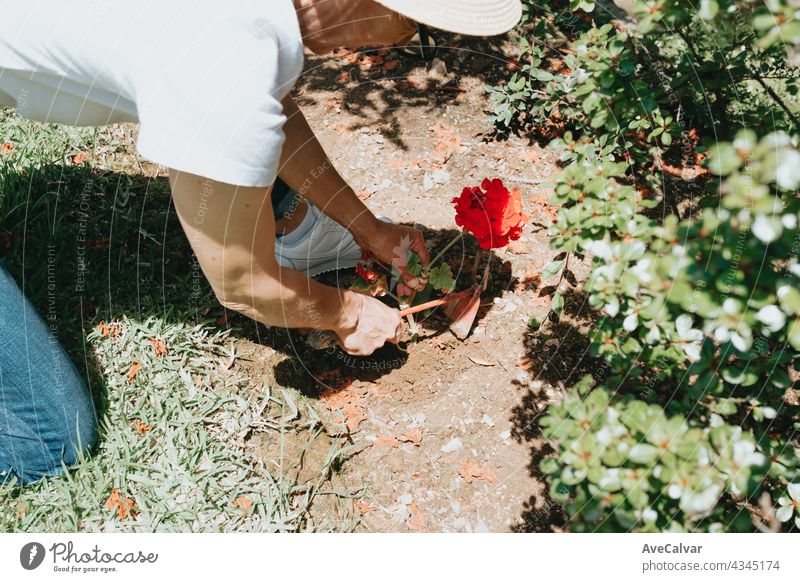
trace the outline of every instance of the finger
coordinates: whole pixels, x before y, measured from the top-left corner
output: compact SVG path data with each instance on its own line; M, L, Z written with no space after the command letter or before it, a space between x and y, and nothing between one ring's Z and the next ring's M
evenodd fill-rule
M352 356L361 357L370 355L373 351L367 351L360 348L347 348L339 344L342 350Z
M412 289L420 290L420 282L419 278L410 274L407 270L406 266L397 266L400 276L402 280L405 285Z
M414 237L411 247L420 257L421 262L426 266L430 261L430 256L429 251L425 242L423 234L417 230Z
M397 344L402 340L405 330L405 322L401 319L396 328L394 337L387 340L392 343Z

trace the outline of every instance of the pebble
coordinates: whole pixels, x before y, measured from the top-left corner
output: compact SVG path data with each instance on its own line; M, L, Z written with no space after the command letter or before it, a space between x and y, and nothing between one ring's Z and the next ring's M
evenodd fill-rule
M493 427L495 426L495 422L488 414L484 414L482 420L483 423L488 426Z
M441 452L448 453L452 452L462 449L463 445L460 439L456 437L449 441L448 443L441 447Z
M394 521L399 522L403 522L408 520L411 516L411 512L407 505L403 504L397 504L387 509L386 512L391 515Z
M423 178L423 186L426 191L430 191L436 184L441 185L449 183L450 179L450 175L447 171L439 169L433 172L426 172Z

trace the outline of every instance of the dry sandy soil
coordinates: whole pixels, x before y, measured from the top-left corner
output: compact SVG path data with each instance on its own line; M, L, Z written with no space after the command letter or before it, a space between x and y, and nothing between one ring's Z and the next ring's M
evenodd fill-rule
M534 421L577 373L585 343L576 322L563 322L536 334L527 327L531 316L545 317L554 286L544 288L537 275L556 253L549 249L546 231L552 217L544 184L555 169L552 157L539 146L518 137L496 137L489 115L484 83L509 74L501 47L469 46L456 39L432 68L390 52L353 53L341 50L333 60L310 57L295 96L337 168L376 214L423 228L431 248L443 248L456 231L451 200L465 186L479 184L484 177L498 177L521 190L530 219L521 240L492 254L492 281L483 296L481 312L470 336L463 342L454 337L436 312L422 322L419 337L366 358L353 358L334 348L320 352L307 347L301 333L261 329L249 342L240 342L237 366L247 374L265 376L305 394L324 420L327 437L345 437L354 449L335 478L350 488L366 487L351 507L361 518L359 528L368 531L549 531L563 524L562 510L551 502L535 465L549 449L538 437ZM475 247L456 245L446 257L460 277L458 289L468 287ZM291 443L305 456L295 469L301 474L324 456L324 447L316 452ZM275 453L277 444L256 439L252 442L266 459ZM354 275L343 271L326 277L329 284L348 285ZM580 297L567 296L567 303L580 303Z

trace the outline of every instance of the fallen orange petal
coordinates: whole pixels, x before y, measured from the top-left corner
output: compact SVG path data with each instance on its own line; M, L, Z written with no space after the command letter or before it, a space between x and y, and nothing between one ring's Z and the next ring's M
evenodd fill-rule
M138 373L141 368L141 364L134 362L131 367L127 375L129 382L133 383Z
M252 500L245 496L239 496L233 503L233 507L242 509L242 517L247 517L248 510L252 506L253 502Z
M403 433L397 439L403 442L408 442L418 446L421 444L422 438L422 433L421 429L417 428Z
M154 338L150 338L149 340L156 350L156 357L167 355L168 351L165 344L162 340Z
M489 482L494 484L498 481L496 476L489 468L481 468L473 459L468 459L463 462L459 471L460 476L466 480L469 483L476 479L489 481Z
M388 446L392 448L398 448L399 442L397 438L393 436L387 435L379 435L372 448L376 449L382 446Z

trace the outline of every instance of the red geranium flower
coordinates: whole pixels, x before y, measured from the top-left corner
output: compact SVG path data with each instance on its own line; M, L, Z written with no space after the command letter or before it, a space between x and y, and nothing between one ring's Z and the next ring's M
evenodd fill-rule
M461 195L452 200L456 210L455 224L472 232L476 237L482 249L500 248L505 246L512 240L518 240L522 233L522 229L528 218L524 213L520 192L516 189L509 192L500 179L484 179L480 187L465 187Z

